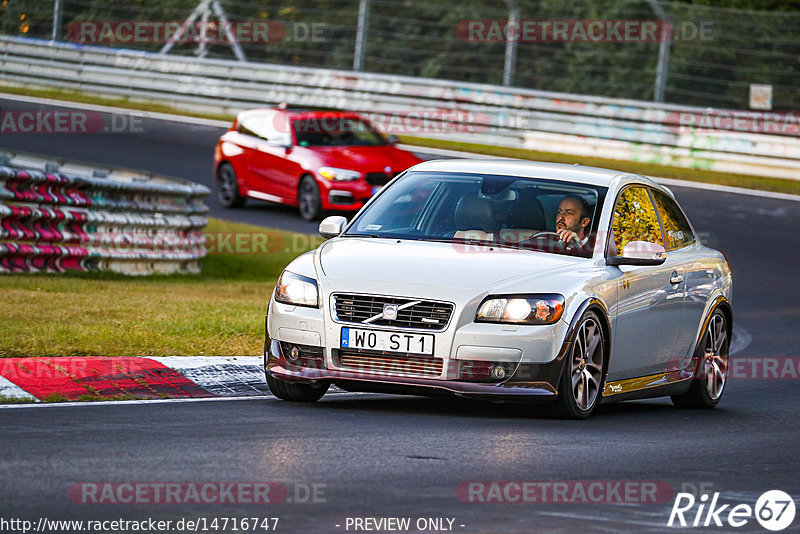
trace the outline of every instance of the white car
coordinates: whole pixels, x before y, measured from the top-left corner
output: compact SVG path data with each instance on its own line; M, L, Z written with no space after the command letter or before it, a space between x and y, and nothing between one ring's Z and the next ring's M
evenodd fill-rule
M504 160L439 160L418 164L393 180L348 222L344 217L329 217L320 224L320 233L329 240L290 263L280 277L268 307L265 366L269 388L279 399L316 402L333 383L343 390L423 395L453 394L496 401L549 403L545 410L566 418L585 418L601 402L670 395L677 406L711 408L719 402L726 381L732 322L730 267L722 254L703 245L669 190L644 177L622 172L581 166Z

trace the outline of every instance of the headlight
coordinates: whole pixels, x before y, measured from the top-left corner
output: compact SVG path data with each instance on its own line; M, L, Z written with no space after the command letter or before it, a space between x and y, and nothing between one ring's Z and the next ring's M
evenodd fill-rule
M363 175L359 172L353 170L328 167L321 167L319 170L319 174L324 178L335 181L348 181L360 179Z
M538 325L554 323L560 319L564 308L564 296L557 294L539 294L535 295L515 295L487 297L480 306L475 321L480 322L524 324L531 324Z
M318 307L318 291L316 281L310 278L293 273L285 270L281 275L277 283L275 294L275 300L285 304L313 307Z

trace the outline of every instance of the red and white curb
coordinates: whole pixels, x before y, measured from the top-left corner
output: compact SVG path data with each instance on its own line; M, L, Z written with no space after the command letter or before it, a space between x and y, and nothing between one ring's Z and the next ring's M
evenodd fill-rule
M57 400L61 401L84 400L203 398L256 396L270 394L265 381L262 356L214 357L177 357L74 357L52 358L0 358L0 404L4 399L36 402Z

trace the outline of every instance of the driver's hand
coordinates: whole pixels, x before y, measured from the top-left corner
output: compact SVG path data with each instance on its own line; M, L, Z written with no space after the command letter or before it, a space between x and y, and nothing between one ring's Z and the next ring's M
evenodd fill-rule
M564 228L556 231L560 238L564 243L568 243L574 239L578 244L579 242L577 233L573 231Z

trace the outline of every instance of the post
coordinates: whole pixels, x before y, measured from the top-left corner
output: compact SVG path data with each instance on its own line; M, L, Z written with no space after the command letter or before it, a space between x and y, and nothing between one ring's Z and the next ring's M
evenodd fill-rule
M669 56L672 39L673 27L671 21L662 8L658 0L648 0L653 10L664 25L660 34L659 52L657 64L657 68L654 91L654 100L657 102L664 102L665 88L668 75Z
M61 0L54 0L53 21L52 30L51 41L57 41L59 36L60 31L61 15Z
M512 86L513 84L518 42L520 36L519 32L515 32L512 38L510 33L513 26L519 26L520 12L519 8L515 0L505 0L509 10L509 14L506 29L506 42L503 81L503 86Z
M358 22L357 33L355 47L353 69L355 71L362 71L366 45L366 37L369 13L369 0L360 0Z

